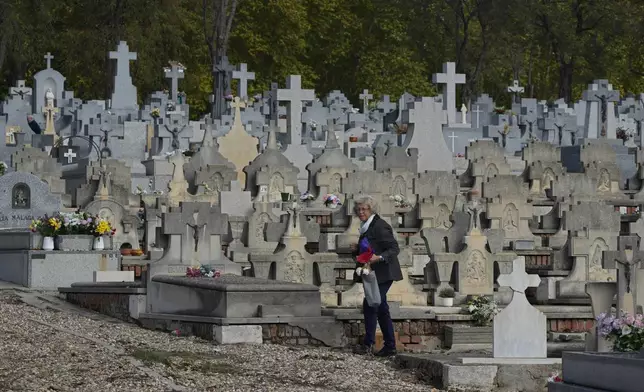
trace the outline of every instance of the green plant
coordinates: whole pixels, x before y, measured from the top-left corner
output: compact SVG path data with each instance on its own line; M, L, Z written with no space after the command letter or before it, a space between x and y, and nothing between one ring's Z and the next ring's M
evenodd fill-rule
M492 297L484 296L475 296L467 302L466 310L472 317L473 322L477 326L489 326L492 322L495 316L499 311L497 304Z
M453 288L449 287L450 288L445 288L440 291L439 293L439 297L442 298L454 298L455 296L455 292Z

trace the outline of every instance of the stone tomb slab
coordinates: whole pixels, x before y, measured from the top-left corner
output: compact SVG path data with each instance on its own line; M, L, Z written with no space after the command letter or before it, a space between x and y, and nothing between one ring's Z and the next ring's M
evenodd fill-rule
M644 358L638 353L595 353L589 352L581 353L565 352L563 356L563 365L562 365L564 385L569 384L576 386L596 389L601 391L624 392L641 392L644 384Z
M271 307L275 308L288 307L291 316L302 317L321 317L321 296L317 286L231 275L223 275L218 278L194 278L164 275L155 275L148 287L148 311L155 313L177 314L229 318L245 318L260 317L262 308Z

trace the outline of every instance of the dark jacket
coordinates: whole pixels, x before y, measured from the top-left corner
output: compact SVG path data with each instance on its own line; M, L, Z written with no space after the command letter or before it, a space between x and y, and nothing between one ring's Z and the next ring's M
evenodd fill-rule
M378 283L382 283L392 281L399 281L403 279L401 268L398 259L398 255L400 250L391 226L376 214L373 219L366 233L360 236L360 241L365 236L368 240L370 245L375 255L381 256L385 259L371 264L372 269L375 271ZM360 277L354 272L354 281L360 282ZM354 258L358 253L354 252Z

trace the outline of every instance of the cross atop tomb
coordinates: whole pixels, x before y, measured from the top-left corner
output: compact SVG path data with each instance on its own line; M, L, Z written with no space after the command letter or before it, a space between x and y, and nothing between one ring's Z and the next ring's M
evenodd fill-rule
M520 86L518 80L514 80L512 85L507 87L507 91L513 94L513 101L516 103L520 103L520 95L525 91L524 87Z
M73 149L69 148L64 154L64 157L67 158L67 162L68 164L72 164L74 162L74 158L76 158L77 154L75 153Z
M248 98L247 88L249 80L255 80L255 72L248 72L246 63L242 63L238 66L238 70L233 71L232 74L233 79L239 80L238 91L238 95L243 99Z
M474 104L475 108L472 112L473 113L475 113L476 123L476 128L480 128L480 114L484 112L484 111L480 109L480 105L475 105Z
M637 298L638 287L637 270L644 269L644 251L640 250L639 245L641 239L637 236L620 236L618 239L618 251L603 251L602 258L602 267L606 269L617 269L618 276L617 281L618 288L617 297L617 308L634 316L636 309L635 298Z
M384 95L382 99L382 101L377 104L377 108L381 110L383 114L387 114L396 109L397 107L396 103L390 101L390 96L388 95Z
M44 57L46 61L46 69L51 69L51 60L55 58L54 57L50 52L47 52L47 53Z
M359 98L362 100L363 104L363 114L365 114L368 112L368 108L369 100L373 98L373 94L369 94L369 90L365 89L364 89L362 94L359 95Z
M23 80L18 80L15 87L11 87L10 90L10 95L18 95L22 98L24 98L24 95L28 95L32 94L32 88L26 87L25 81Z
M181 63L174 61L169 61L170 67L168 68L164 68L165 77L171 80L171 98L173 102L178 103L178 83L179 79L183 79L185 76L185 67Z
M513 269L511 274L502 274L498 277L497 281L500 287L510 287L515 294L525 295L525 290L530 287L539 287L541 280L538 274L527 274L525 268L525 256L520 256L513 260Z
M456 84L466 84L466 74L457 74L456 71L455 63L451 62L443 64L443 73L434 74L431 82L443 84L443 109L447 111L447 120L449 125L457 123L456 116Z
M455 135L454 131L452 131L450 136L449 137L451 140L451 147L452 153L455 153L455 139L459 137Z
M303 106L302 101L313 101L315 98L314 90L304 89L301 88L301 75L291 75L287 78L286 85L286 89L277 89L276 101L288 101L289 103L288 111L289 131L289 139L290 144L302 144L301 129L301 117Z
M109 51L109 58L117 61L117 70L116 74L117 78L119 77L130 77L130 67L129 62L132 61L137 60L137 53L129 51L129 47L125 41L120 41L116 51Z

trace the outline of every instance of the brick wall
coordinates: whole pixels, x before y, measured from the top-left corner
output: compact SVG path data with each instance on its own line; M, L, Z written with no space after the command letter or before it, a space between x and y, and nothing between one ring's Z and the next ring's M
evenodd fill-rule
M323 343L316 339L312 338L310 334L304 329L286 324L267 324L262 325L263 339L265 343L281 344L288 345L323 346Z
M594 326L594 319L548 319L548 332L573 333L589 332Z
M103 294L81 293L66 293L66 297L67 301L78 306L128 322L134 322L135 320L130 317L129 304L129 294Z
M432 320L406 320L402 321L393 321L396 336L398 348L410 351L425 351L434 349L440 346L444 336L444 327L447 325L467 325L471 323L467 322L440 321ZM359 320L344 321L344 331L350 345L356 345L362 342L365 334L365 330L364 323ZM377 336L376 346L378 346L380 336Z

